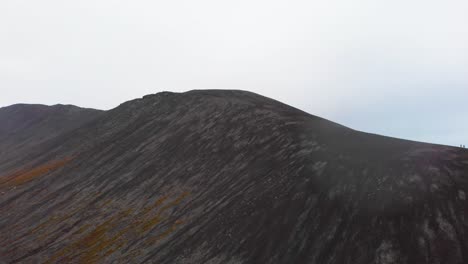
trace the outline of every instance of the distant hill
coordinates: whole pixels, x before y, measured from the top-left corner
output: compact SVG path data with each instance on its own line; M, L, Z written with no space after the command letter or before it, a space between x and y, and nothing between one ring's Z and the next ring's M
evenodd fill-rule
M40 105L17 104L11 106L0 108L0 171L8 165L10 160L14 157L19 161L23 162L30 152L42 144L68 132L72 131L82 126L86 123L96 118L103 112L98 110L81 108L69 105L56 105L52 106Z
M262 96L244 91L196 90L184 93L163 92L124 103L112 110L102 111L66 106L16 105L0 109L0 263L229 263L318 263L374 263L378 264L401 263L468 263L468 151L463 149L404 140L359 132Z

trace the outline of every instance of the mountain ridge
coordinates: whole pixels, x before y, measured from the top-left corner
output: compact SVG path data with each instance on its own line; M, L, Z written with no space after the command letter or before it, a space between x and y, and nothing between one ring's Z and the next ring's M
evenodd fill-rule
M458 148L401 140L359 132L306 113L271 99L248 92L219 90L155 94L131 101L93 117L82 125L35 146L26 156L10 156L9 166L0 165L0 213L9 215L0 221L0 259L8 263L57 263L61 262L94 263L342 263L460 263L468 261L468 246L464 238L468 233L468 210L466 200L468 189L468 152Z

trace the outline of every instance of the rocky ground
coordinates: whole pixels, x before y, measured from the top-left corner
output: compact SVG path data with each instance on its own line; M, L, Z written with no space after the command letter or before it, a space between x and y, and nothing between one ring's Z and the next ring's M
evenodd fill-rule
M236 263L332 263L375 264L408 263L455 264L468 263L468 151L459 148L408 141L359 132L306 113L276 101L249 92L237 91L200 90L180 94L164 92L127 102L112 110L105 112L68 106L45 106L17 105L0 109L0 263Z

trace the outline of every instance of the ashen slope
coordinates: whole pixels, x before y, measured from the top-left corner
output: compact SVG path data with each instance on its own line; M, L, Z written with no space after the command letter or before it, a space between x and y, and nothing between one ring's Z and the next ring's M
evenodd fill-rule
M18 159L24 163L34 151L41 152L41 145L55 138L75 129L96 118L102 113L102 111L91 109L85 109L70 105L56 105L52 106L24 104L17 104L11 106L0 108L0 174L17 164L11 162Z
M468 263L468 153L461 149L401 140L358 132L303 112L273 100L249 92L212 90L181 93L161 93L125 103L77 129L48 143L43 155L49 159L48 163L10 177L16 179L0 185L0 259L7 263L293 263ZM52 161L62 152L75 153L67 159Z

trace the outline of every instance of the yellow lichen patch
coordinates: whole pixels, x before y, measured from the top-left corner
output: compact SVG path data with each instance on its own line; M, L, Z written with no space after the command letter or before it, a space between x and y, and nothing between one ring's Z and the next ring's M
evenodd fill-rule
M0 188L5 187L11 187L21 185L31 181L38 177L46 174L52 171L64 166L72 160L72 158L66 158L64 159L50 162L40 166L31 169L25 170L21 170L17 172L10 175L0 177L1 181L0 182Z

